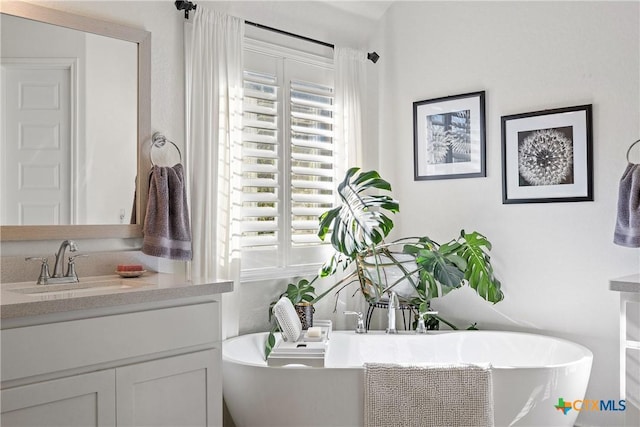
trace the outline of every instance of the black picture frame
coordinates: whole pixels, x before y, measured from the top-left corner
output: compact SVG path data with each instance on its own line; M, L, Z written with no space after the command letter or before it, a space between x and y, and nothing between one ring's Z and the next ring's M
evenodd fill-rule
M592 104L583 105L503 116L501 118L502 159L502 204L593 201L593 173Z
M468 93L413 102L414 146L414 180L427 180L486 177L486 158L485 91Z

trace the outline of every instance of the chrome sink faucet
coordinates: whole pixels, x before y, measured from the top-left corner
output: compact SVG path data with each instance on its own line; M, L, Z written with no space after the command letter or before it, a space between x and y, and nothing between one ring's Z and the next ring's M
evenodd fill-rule
M395 292L389 290L388 294L389 296L387 317L388 319L388 327L386 330L386 334L397 334L396 323L396 310L400 308L399 301L397 296Z
M48 258L44 257L28 257L24 259L27 261L36 260L42 262L40 274L36 283L40 285L68 283L75 283L79 282L79 279L75 269L75 259L79 257L85 257L89 255L77 255L69 257L68 265L66 274L63 275L64 267L64 261L66 249L69 248L69 252L76 252L78 248L75 242L70 240L64 240L61 244L56 254L54 270L52 275L49 274Z
M65 252L68 246L70 252L74 252L78 250L76 243L71 240L64 240L61 244L56 255L54 269L53 273L52 278L62 278L64 269L64 260Z

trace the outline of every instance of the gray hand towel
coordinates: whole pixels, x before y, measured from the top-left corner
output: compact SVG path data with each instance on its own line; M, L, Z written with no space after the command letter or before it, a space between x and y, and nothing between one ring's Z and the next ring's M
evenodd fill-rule
M149 255L177 260L192 260L191 234L184 178L184 169L181 163L171 167L153 166L150 177L149 196L143 230L144 234L142 252Z
M617 217L614 235L614 243L622 246L631 247L640 247L640 165L629 163L623 174L619 185L618 208Z

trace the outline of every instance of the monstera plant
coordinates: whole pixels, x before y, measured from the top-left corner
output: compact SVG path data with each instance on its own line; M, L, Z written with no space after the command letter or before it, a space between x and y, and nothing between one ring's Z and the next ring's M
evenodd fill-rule
M466 233L463 229L458 237L441 245L427 236L409 237L387 243L384 240L395 225L388 215L399 212L399 204L389 195L380 193L391 192L391 185L375 171L360 172L358 168L351 168L338 188L339 205L321 215L318 235L322 241L328 237L336 252L322 268L319 276L324 277L334 274L340 266L345 270L352 264L356 265L352 273L318 296L316 300L322 298L338 287L343 287L355 280L359 281L363 296L371 303L375 303L394 287L410 285L414 289L413 295L399 295L413 304L426 306L431 299L442 296L455 289L468 285L487 301L497 303L504 298L499 280L495 277L488 253L492 244L479 232Z
M500 282L495 276L488 252L492 249L488 238L477 232L466 233L463 229L452 241L441 244L426 236L407 237L389 242L384 241L395 225L389 215L399 212L399 203L389 195L392 186L375 171L361 172L359 168L350 168L337 190L340 201L336 207L322 214L319 218L318 236L323 241L328 238L336 253L322 266L319 277L329 277L340 271L348 271L347 275L313 299L312 304L333 292L338 292L354 282L359 282L361 293L369 303L376 304L390 291L396 291L401 301L418 308L421 313L426 312L432 299L443 296L455 289L468 286L475 290L478 295L487 301L497 303L504 298ZM457 327L437 315L431 315L452 327ZM275 341L272 329L269 340L272 346ZM267 355L270 349L267 345Z

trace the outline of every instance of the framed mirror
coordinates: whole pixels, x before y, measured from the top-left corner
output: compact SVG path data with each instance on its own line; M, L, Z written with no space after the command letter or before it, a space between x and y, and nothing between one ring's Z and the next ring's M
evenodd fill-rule
M151 166L148 153L151 136L150 123L150 52L151 34L145 31L17 1L0 2L2 41L2 110L1 149L2 173L0 237L1 241L98 238L141 238L148 189L148 172Z

